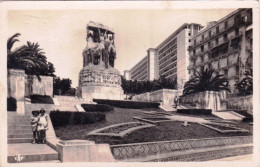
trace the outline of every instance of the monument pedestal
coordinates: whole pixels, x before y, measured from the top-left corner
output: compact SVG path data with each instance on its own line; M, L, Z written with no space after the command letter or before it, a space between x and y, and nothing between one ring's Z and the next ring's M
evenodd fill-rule
M119 72L119 71L112 67L106 68L104 66L100 65L89 65L91 66L86 66L80 71L79 78L79 86L77 90L77 96L87 101L91 101L94 99L106 99L117 100L121 100L125 97L124 96L123 90L121 86L121 76Z

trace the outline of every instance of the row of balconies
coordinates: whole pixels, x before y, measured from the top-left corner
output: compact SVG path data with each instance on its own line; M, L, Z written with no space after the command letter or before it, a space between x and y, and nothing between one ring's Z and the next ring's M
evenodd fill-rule
M190 54L190 59L194 59L195 57L197 58L198 56L210 53L212 49L213 49L220 46L221 45L227 42L229 42L234 39L242 35L242 32L241 32L237 35L232 35L226 40L225 40L221 43L216 45L216 43L213 47L213 44L206 48L204 49L206 50L202 51L200 50L195 53L195 56L193 52L188 53Z
M212 39L213 38L214 38L224 33L225 32L229 31L234 28L238 26L243 23L245 23L245 21L241 19L241 20L225 28L226 27L219 29L219 33L215 32L212 32L211 36L208 36L204 38L204 41L203 39L199 41L194 45L194 44L189 47L189 50L191 50Z
M232 54L239 53L239 50L241 49L230 49L228 53L222 55L213 59L207 60L204 62L200 61L200 60L195 62L195 65L194 63L189 65L187 68L188 70L191 69L197 68L197 66L204 66L206 64L213 63L211 62L217 61L221 59L225 58Z

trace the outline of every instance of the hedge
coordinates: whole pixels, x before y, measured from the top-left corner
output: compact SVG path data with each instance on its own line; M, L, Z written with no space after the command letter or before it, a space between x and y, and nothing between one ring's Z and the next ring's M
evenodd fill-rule
M101 113L90 113L84 112L66 111L62 111L56 110L50 112L50 117L52 121L52 123L54 127L56 126L73 125L85 124L89 124L105 120L105 114Z
M85 111L90 112L106 112L113 111L114 109L114 107L108 105L100 104L81 104L82 107Z
M16 99L12 97L8 97L7 100L7 111L16 111L17 107L17 100Z
M32 95L30 96L31 102L31 103L35 103L48 104L54 104L52 97L45 95Z
M130 101L117 100L113 100L99 99L93 99L93 101L99 104L104 104L116 107L123 108L131 108L135 109L148 108L158 108L160 104L161 103L147 102Z
M177 113L189 114L196 115L211 115L212 111L211 109L177 109Z

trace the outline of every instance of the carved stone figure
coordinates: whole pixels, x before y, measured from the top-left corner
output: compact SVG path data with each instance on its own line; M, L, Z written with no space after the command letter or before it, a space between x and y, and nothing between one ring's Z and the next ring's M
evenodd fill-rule
M87 27L87 45L85 49L83 51L83 66L94 65L103 65L107 68L109 68L109 66L114 67L114 61L116 53L116 50L114 44L114 33L108 28L104 27L104 25L98 24L91 22L91 24L89 23Z

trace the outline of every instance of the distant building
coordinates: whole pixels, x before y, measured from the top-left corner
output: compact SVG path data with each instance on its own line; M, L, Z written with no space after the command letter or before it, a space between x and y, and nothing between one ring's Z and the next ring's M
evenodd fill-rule
M131 80L131 75L129 70L125 70L124 73L124 78L127 80Z
M147 55L132 68L130 70L130 75L132 80L152 80L157 79L161 76L165 76L166 78L177 79L178 87L182 87L183 83L189 78L188 75L187 69L189 57L188 52L189 41L191 36L197 34L203 27L199 24L192 23L190 24L185 23L174 32L160 44L155 48L151 48L147 50Z
M190 78L194 77L194 73L200 70L201 67L207 68L211 67L215 69L217 74L224 74L229 81L230 86L232 91L234 91L234 85L236 81L241 80L246 69L252 68L252 9L238 9L216 22L212 22L205 28L197 34L191 37L191 45L189 48L189 56L190 54L189 62L188 71Z

